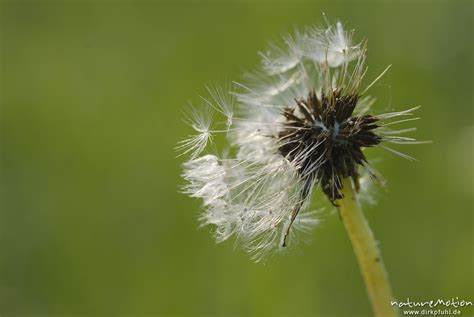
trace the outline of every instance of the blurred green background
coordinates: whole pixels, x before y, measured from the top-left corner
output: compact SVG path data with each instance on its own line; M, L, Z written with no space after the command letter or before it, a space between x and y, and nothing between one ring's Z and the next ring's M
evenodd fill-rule
M425 300L457 297L474 301L473 164L473 2L441 1L304 1L201 1L1 1L1 132L0 303L0 316L370 316L370 307L351 246L337 214L328 214L312 235L312 241L287 255L256 265L245 254L230 243L215 245L208 228L198 229L199 202L178 193L181 158L175 158L174 145L191 131L182 121L180 108L212 82L241 78L242 70L253 68L259 61L257 52L278 35L321 21L323 10L330 20L339 19L356 30L356 38L369 38L368 83L390 63L393 69L370 91L380 99L374 110L401 109L420 104L417 138L435 141L429 144L401 148L421 161L415 164L385 152L371 151L371 156L382 158L377 166L388 180L387 189L376 192L378 204L365 210L381 246L397 299ZM473 310L463 310L464 315L472 316Z

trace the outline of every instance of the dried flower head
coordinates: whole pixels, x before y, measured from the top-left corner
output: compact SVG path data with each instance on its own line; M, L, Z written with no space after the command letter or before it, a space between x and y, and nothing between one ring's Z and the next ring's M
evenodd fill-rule
M363 149L377 146L407 158L413 159L382 144L389 143L401 144L416 143L414 139L402 136L415 128L392 130L391 125L417 119L410 116L417 107L402 111L371 115L369 111L375 100L365 93L388 69L362 90L362 80L366 72L365 61L367 53L366 42L353 43L353 32L345 31L341 23L323 28L313 27L283 38L283 45L272 44L267 52L261 53L263 65L256 71L247 75L248 79L245 83L235 83L236 89L230 92L228 88L209 88L210 98L203 98L201 111L191 110L187 119L197 134L181 142L179 149L191 155L191 159L184 164L185 192L191 196L202 198L205 211L201 217L202 223L215 225L215 235L218 242L235 235L237 241L258 260L271 250L284 248L297 231L309 231L319 220L308 210L313 188L318 185L333 204L342 197L342 178L351 177L357 186L360 174L365 173L375 180L383 180L366 159ZM224 133L229 143L225 155L209 154L201 155L215 133ZM216 114L223 115L226 119L211 125ZM403 119L389 121L399 117Z

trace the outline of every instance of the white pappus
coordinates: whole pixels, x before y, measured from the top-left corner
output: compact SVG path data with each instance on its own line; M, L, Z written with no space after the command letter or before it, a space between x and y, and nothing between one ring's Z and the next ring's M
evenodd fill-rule
M214 225L216 241L220 242L234 236L237 242L258 261L272 250L279 250L294 242L297 231L308 232L319 222L316 212L308 211L313 187L320 187L333 205L342 197L342 178L351 177L357 187L359 176L365 173L377 180L383 179L368 162L363 153L364 148L377 146L406 158L413 159L384 144L419 144L414 138L402 136L415 128L394 130L395 124L418 119L411 116L418 107L402 111L375 115L368 112L376 99L366 95L367 91L389 68L363 89L361 85L366 69L367 41L353 42L353 31L347 31L338 23L324 27L311 27L284 37L281 44L271 44L268 50L261 53L262 63L257 70L246 75L246 81L235 83L235 88L208 88L210 98L203 98L199 108L191 108L186 119L196 133L178 144L178 151L191 157L183 164L185 184L182 189L188 196L202 198L204 210L200 218L203 225ZM225 155L206 150L214 134L223 133L228 141ZM219 121L217 117L226 118Z

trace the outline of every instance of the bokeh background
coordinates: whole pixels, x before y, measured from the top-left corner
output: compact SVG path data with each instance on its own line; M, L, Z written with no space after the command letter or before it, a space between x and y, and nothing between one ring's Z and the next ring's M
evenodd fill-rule
M356 38L369 38L368 79L376 77L389 63L394 66L370 92L378 98L376 112L422 104L416 136L434 144L403 147L403 151L421 160L417 164L375 149L369 155L380 158L377 166L388 180L387 188L373 193L379 203L365 210L379 241L397 299L425 300L457 297L474 301L473 164L473 1L448 1L230 1L3 1L1 5L1 124L0 315L5 316L370 316L370 307L353 252L339 218L325 202L315 201L315 206L325 205L328 210L309 244L301 244L295 251L262 264L253 263L243 251L234 248L232 242L215 245L207 228L198 229L199 202L178 193L182 158L175 158L174 145L191 131L182 121L181 107L204 91L207 83L240 78L243 71L259 63L258 51L285 32L321 21L323 10L331 21L338 19L357 31ZM463 316L472 316L473 310L463 309Z

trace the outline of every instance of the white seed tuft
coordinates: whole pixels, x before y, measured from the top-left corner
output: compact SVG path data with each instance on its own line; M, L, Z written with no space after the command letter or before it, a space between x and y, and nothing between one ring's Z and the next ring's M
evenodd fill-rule
M190 160L183 164L184 194L202 199L204 211L200 217L202 225L212 225L217 243L233 237L257 262L270 252L278 250L297 241L296 233L308 233L320 222L317 213L308 211L314 186L321 187L328 196L333 203L338 197L337 191L344 175L330 164L336 161L327 145L344 146L344 141L359 132L359 147L377 146L381 141L393 144L415 144L420 142L403 135L414 129L393 130L390 126L417 118L412 118L389 122L383 120L410 116L417 107L402 111L370 116L366 115L376 100L364 94L389 68L385 70L362 91L361 84L366 71L366 41L353 44L353 31L346 31L340 22L324 28L314 27L283 37L282 44L270 44L268 50L260 53L262 61L258 69L246 75L244 82L235 82L235 88L212 86L208 87L209 97L201 98L201 108L191 108L187 115L187 122L197 133L180 142L178 149L182 154L190 154ZM227 139L226 155L203 154L215 135L222 132ZM321 118L327 114L336 114L344 109L326 109L322 112L314 107L319 104L325 107L346 107L352 100L356 100L349 116L328 124L328 118ZM361 157L356 157L351 163L373 179L384 180L368 162L360 151ZM366 176L360 179L361 195L366 195L368 185ZM386 150L409 159L412 157L382 145ZM320 142L304 133L310 130L314 132ZM350 177L359 177L358 172L351 169Z

